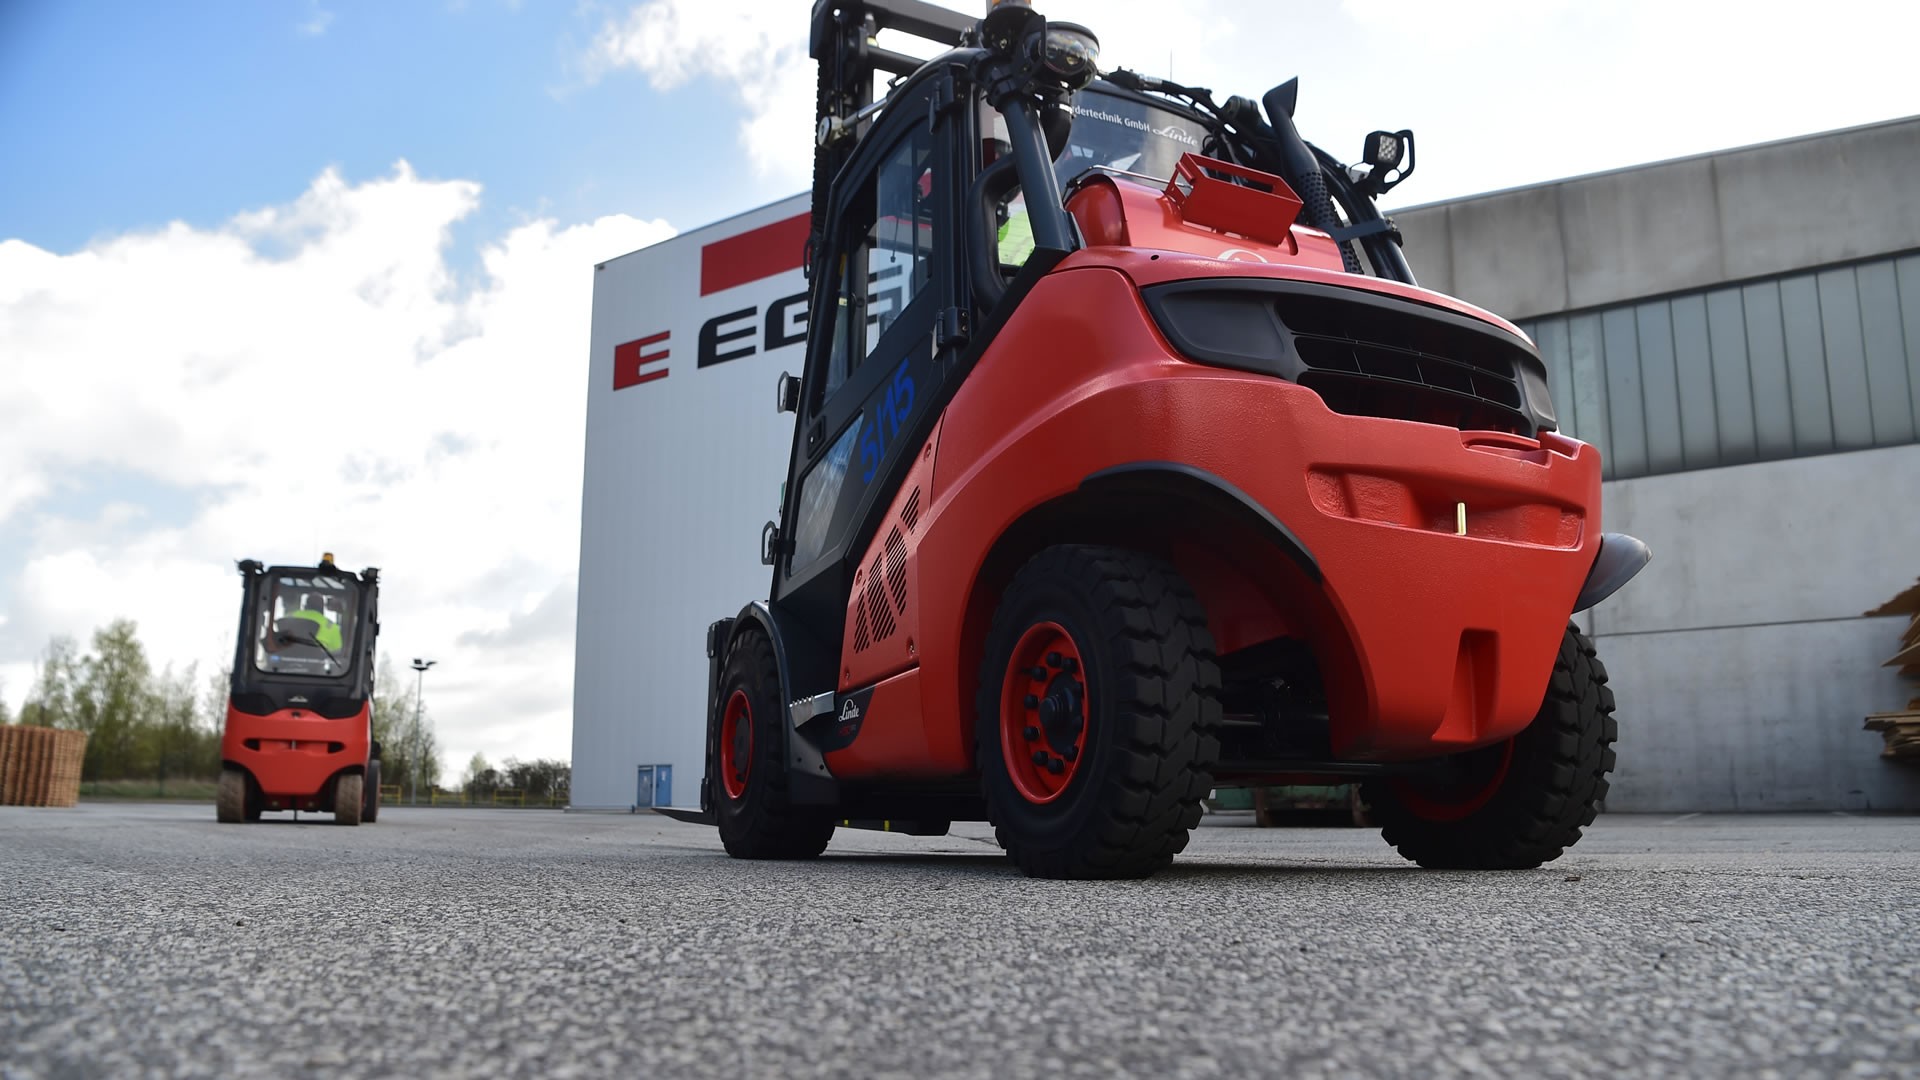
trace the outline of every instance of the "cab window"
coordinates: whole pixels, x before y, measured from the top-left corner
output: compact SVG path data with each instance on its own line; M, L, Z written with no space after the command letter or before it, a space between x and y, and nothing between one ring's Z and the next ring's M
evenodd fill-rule
M932 133L923 126L902 138L875 174L873 182L855 198L843 223L848 239L838 258L833 342L824 390L829 397L854 373L906 311L931 288L934 254Z

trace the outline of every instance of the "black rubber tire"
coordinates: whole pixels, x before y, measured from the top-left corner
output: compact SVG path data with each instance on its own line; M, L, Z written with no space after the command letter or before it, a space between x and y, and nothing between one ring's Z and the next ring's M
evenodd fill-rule
M219 823L243 823L250 820L257 820L257 815L249 817L249 787L245 772L238 768L224 767L221 771L216 794L216 818Z
M1028 562L1008 584L985 642L977 701L977 750L988 813L1000 845L1028 876L1061 879L1143 878L1169 865L1199 822L1219 753L1220 677L1206 615L1192 589L1169 563L1137 552L1088 544L1046 548ZM1041 805L1023 797L1010 775L1000 742L1000 699L1006 670L1023 633L1040 622L1054 622L1070 634L1085 663L1088 716L1085 758L1057 798Z
M1391 781L1372 781L1364 787L1364 798L1385 839L1410 860L1434 869L1531 869L1557 858L1580 839L1582 829L1593 821L1609 787L1607 776L1615 764L1615 700L1591 640L1570 624L1562 641L1545 699L1535 720L1513 740L1513 755L1499 787L1483 805L1456 821L1433 821L1411 811Z
M363 793L361 820L362 824L373 824L377 821L380 805L381 763L377 758L369 761Z
M758 628L748 628L732 643L722 674L717 702L722 710L737 690L746 693L752 727L751 762L743 791L738 799L729 797L722 782L718 754L714 758L710 796L724 848L734 859L789 860L816 858L827 847L835 828L831 808L795 808L789 800L782 725L784 714L777 664L771 643Z
M345 826L358 826L361 821L364 791L364 777L357 773L347 773L336 778L333 802L334 824Z

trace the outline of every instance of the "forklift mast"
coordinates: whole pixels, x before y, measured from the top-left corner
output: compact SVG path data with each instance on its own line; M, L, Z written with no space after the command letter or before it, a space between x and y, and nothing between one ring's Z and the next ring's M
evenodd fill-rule
M925 60L879 47L876 36L882 31L892 31L934 43L943 49L957 46L975 25L973 17L920 0L816 0L811 15L810 54L817 67L816 140L807 264L810 278L821 251L828 193L834 178L852 155L876 102L873 85L880 72L903 78L922 67Z

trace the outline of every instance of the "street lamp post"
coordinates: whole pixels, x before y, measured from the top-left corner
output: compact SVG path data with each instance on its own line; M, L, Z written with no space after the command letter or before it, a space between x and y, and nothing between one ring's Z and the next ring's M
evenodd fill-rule
M418 673L416 691L416 707L411 734L411 741L409 786L410 790L409 800L411 804L417 805L417 782L420 770L419 750L422 718L422 704L424 673L437 661L414 658L412 662L413 669Z

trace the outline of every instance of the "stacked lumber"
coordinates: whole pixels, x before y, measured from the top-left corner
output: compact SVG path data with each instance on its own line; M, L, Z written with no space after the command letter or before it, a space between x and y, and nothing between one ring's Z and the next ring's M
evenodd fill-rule
M1864 613L1870 618L1905 614L1910 616L1909 623L1901 637L1898 651L1882 665L1895 667L1902 677L1920 681L1920 581L1875 610ZM1920 695L1908 700L1904 711L1869 714L1864 727L1882 733L1884 741L1882 756L1890 758L1920 759Z
M87 737L85 732L29 726L0 726L0 805L45 806L67 807L76 804Z

